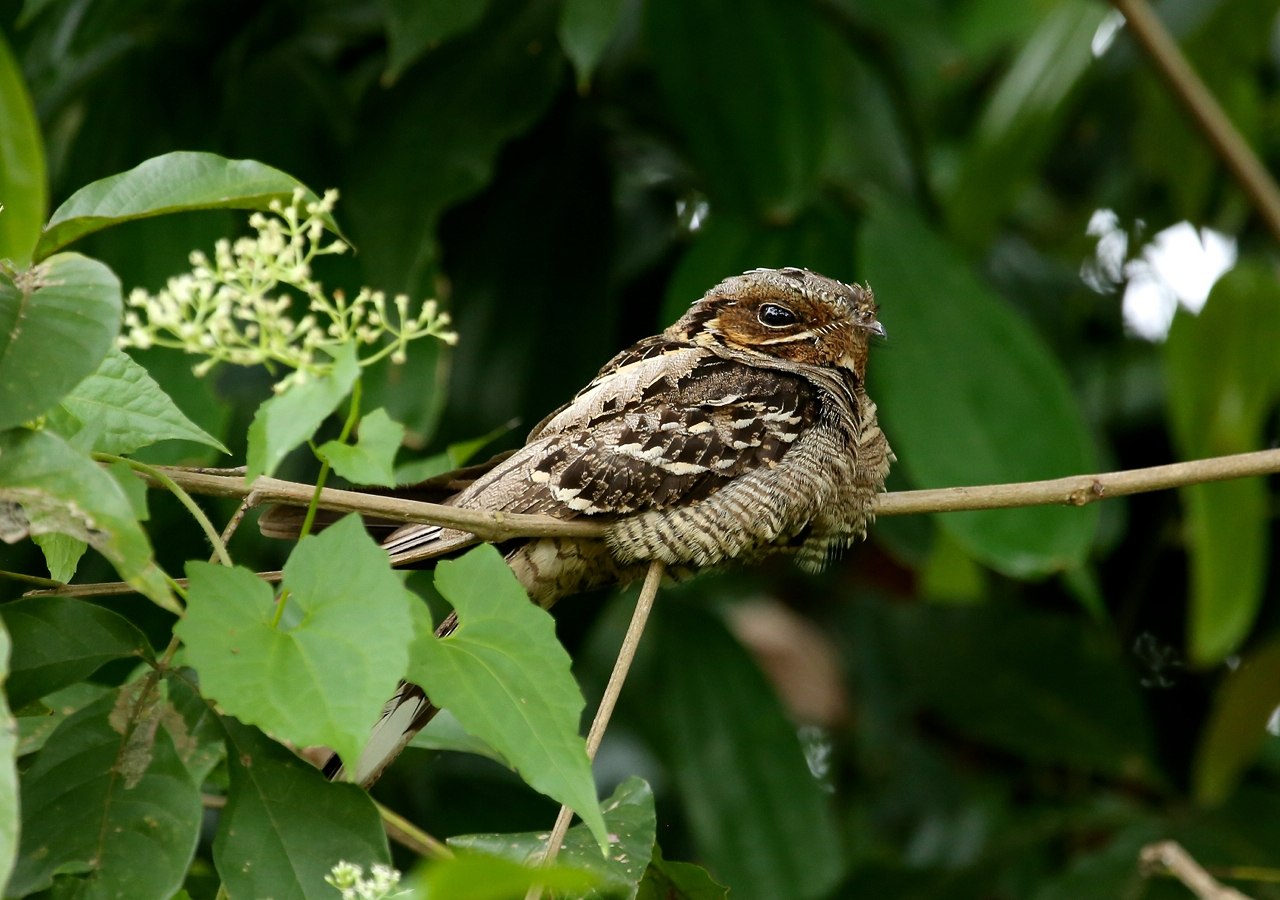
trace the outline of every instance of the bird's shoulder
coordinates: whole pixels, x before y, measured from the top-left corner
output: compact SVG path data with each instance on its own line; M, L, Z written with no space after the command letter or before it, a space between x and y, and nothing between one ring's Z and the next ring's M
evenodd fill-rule
M533 429L528 443L468 497L466 502L487 505L501 496L505 509L560 515L621 515L703 501L733 479L756 469L776 466L799 436L818 419L821 407L818 387L802 374L754 365L694 343L660 335L637 344L615 357L581 392Z

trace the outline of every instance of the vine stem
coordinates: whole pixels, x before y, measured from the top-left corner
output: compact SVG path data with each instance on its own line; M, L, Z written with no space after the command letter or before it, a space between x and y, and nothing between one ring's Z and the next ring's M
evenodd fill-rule
M1112 0L1113 5L1124 17L1134 36L1150 56L1172 92L1187 110L1206 139L1258 210L1276 241L1280 243L1280 188L1188 61L1147 0Z
M5 570L0 570L0 578L11 580L56 590L62 585L62 582L53 579Z
M331 471L330 460L322 454L316 453L322 464L309 500L300 532L301 536L310 534L318 511L320 498L324 490L324 485ZM347 416L337 439L338 443L346 443L359 420L362 395L362 381L358 376L353 384ZM289 598L290 592L287 587L279 594L271 623L272 628L278 627Z
M189 492L172 477L167 467L154 466L132 459L104 453L94 453L93 457L100 462L123 463L139 474L170 491L192 515L206 535L213 547L218 561L225 566L232 566L232 561L220 534L212 522L191 496Z
M375 801L376 807L390 838L420 856L436 859L452 858L454 854L447 844L421 829L395 811Z
M586 739L586 752L589 760L593 760L599 747L634 659L656 597L665 566L661 561L655 560L650 563L631 619L620 648L612 671ZM543 853L542 864L549 865L554 861L562 846L574 812L566 805L562 805ZM540 900L542 893L541 885L530 888L525 900Z

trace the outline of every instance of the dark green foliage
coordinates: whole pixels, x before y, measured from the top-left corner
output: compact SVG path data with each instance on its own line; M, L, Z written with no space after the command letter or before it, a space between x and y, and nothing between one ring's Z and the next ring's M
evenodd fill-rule
M1215 872L1262 866L1269 879L1233 882L1252 897L1279 897L1280 629L1275 478L1227 482L1107 503L887 520L819 578L779 564L666 588L594 770L602 808L593 809L577 719L602 689L635 592L568 600L550 616L527 607L491 549L411 577L408 587L458 606L463 627L447 642L430 637L426 612L351 520L291 550L242 528L229 547L237 569L209 564L209 538L171 497L153 491L140 508L133 461L103 467L92 452L314 479L322 457L340 477L382 483L509 447L627 343L664 327L717 279L754 266L801 265L875 289L890 340L873 348L869 388L897 454L893 489L1023 481L1266 448L1280 438L1280 301L1272 236L1126 30L1099 56L1090 43L1114 22L1107 4L1085 0L743 0L507 0L503 2L30 0L0 4L0 364L0 536L0 571L127 583L147 597L18 598L30 585L0 579L0 651L8 704L0 703L0 882L9 894L212 898L220 881L233 897L337 897L323 878L340 859L366 866L392 860L374 805L355 786L330 784L279 742L325 741L355 756L381 697L404 675L437 680L450 713L388 772L374 795L437 837L502 860L464 854L415 878L445 896L524 896L531 876L510 861L530 856L556 813L541 791L584 810L548 883L593 896L677 897L1154 898L1186 896L1181 886L1138 872L1140 848L1175 838ZM348 353L329 374L273 397L270 373L222 367L200 380L177 351L112 349L130 289L156 289L293 188L342 193L328 226L357 251L316 261L325 288L440 298L461 340L415 342L405 365L358 366ZM1237 237L1240 257L1198 317L1179 309L1164 345L1125 334L1119 286L1082 278L1096 251L1086 228L1095 210L1114 209L1132 262L1156 233L1183 220ZM1157 10L1267 167L1280 159L1274 3L1167 0ZM277 617L276 592L247 570L284 568L289 598ZM235 505L201 501L219 531ZM165 578L192 574L189 598ZM201 816L201 795L226 800Z

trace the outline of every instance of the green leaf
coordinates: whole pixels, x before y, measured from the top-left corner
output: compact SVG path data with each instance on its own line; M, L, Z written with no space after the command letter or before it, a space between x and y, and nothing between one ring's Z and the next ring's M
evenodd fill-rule
M167 730L157 728L152 735L145 769L135 773L136 783L119 771L136 745L130 743L142 726L125 735L111 716L119 693L115 691L66 718L21 777L22 833L20 859L6 891L16 897L51 886L55 874L77 875L87 896L167 899L180 888L195 849L202 813L199 789L179 759Z
M1270 416L1280 398L1280 360L1274 350L1280 343L1280 292L1271 273L1260 265L1244 265L1218 282L1199 317L1176 316L1165 349L1168 412L1179 453L1186 459L1256 450L1268 442ZM1208 666L1234 651L1249 633L1263 600L1270 557L1267 529L1270 502L1265 480L1256 478L1190 486L1179 491L1186 508L1191 573L1188 635L1190 656L1197 663Z
M1143 847L1169 836L1166 827L1148 822L1142 822L1128 827L1111 837L1107 844L1078 858L1060 874L1043 883L1033 896L1031 900L1077 900L1088 897L1137 898L1151 896L1145 889L1151 877L1144 873L1141 866L1135 864Z
M470 463L476 453L495 440L510 432L518 425L514 420L497 427L482 435L449 444L444 451L397 466L395 470L396 485L413 485Z
M705 869L689 863L664 860L659 846L655 844L650 863L639 886L636 900L728 900L728 889L715 881Z
M129 502L135 516L140 521L147 521L149 517L149 511L147 502L148 490L146 482L141 479L138 473L127 461L117 460L104 466L105 470L109 473L122 490Z
M105 663L119 658L151 659L151 648L145 636L129 621L113 611L82 600L56 596L22 598L0 606L0 616L13 640L14 648L9 672L8 693L11 704L18 707L87 678Z
M281 622L273 624L275 605L272 588L247 569L220 567L193 560L186 568L191 581L186 616L173 629L187 646L187 658L199 673L202 693L234 716L300 746L327 745L347 759L358 759L382 706L406 671L412 628L409 607L418 600L403 587L401 576L391 570L387 556L364 532L358 516L348 516L322 533L302 538L284 566L283 588L288 598Z
M745 0L734 5L730 15L718 0L651 0L645 6L647 46L670 113L687 137L687 143L714 207L746 212L770 222L788 222L805 204L815 189L825 146L826 81L821 55L813 51L820 41L823 25L812 6L779 0Z
M1204 805L1215 805L1228 799L1237 786L1247 766L1256 759L1264 741L1268 736L1267 725L1280 702L1280 639L1273 639L1244 656L1239 666L1217 687L1212 712L1202 732L1194 761L1192 776L1194 796Z
M853 42L829 33L816 52L823 53L830 89L827 118L828 122L822 176L823 181L840 191L853 191L860 195L869 188L902 196L913 196L918 186L917 152L908 136L909 118L901 115L900 98L895 102L893 90L899 85L898 73L887 71Z
M441 562L436 568L435 587L456 609L460 625L452 635L439 639L429 632L420 634L413 647L409 680L422 685L435 704L450 710L464 728L503 755L531 787L574 809L590 828L603 853L609 846L582 737L578 733L579 721L585 702L570 672L570 658L556 638L552 617L531 601L496 549L484 544L456 560Z
M385 78L390 81L397 79L408 67L424 53L452 37L468 30L482 20L488 5L487 0L435 0L426 4L415 0L383 0L389 49Z
M414 485L450 471L457 467L447 450L414 460L397 467L394 473L396 485Z
M605 50L616 31L627 0L565 0L561 9L558 32L561 45L574 66L580 91L585 92L589 87L592 75Z
M449 459L453 466L457 467L469 464L477 453L486 446L517 428L519 424L518 420L512 420L497 426L485 433L475 437L452 442L447 446L446 451Z
M601 805L611 842L606 857L602 858L588 828L580 825L569 830L556 861L578 870L592 873L600 881L600 890L585 894L590 898L615 896L618 892L632 897L648 866L656 832L656 816L651 788L641 779L632 776L620 784L611 797ZM529 865L539 861L546 847L547 832L468 835L450 838L448 842L452 847L491 854Z
M434 750L467 753L486 757L504 766L510 766L505 758L485 742L468 733L449 710L441 710L431 721L414 736L410 743L412 747Z
M1249 634L1263 602L1269 561L1274 562L1266 528L1272 506L1264 479L1254 478L1191 486L1178 490L1185 506L1190 564L1189 656L1196 665L1210 665L1235 651Z
M925 488L1034 480L1095 472L1098 454L1061 366L1034 330L973 276L967 265L911 212L885 202L875 207L861 232L860 253L864 274L877 294L890 342L886 348L873 348L869 369L871 392L880 407L879 419L904 469L916 486ZM936 520L968 553L1005 574L1028 577L1079 566L1090 548L1097 519L1096 508L1036 507L940 515Z
M307 201L319 200L316 195L295 179L281 171L253 160L230 160L212 153L179 151L151 158L128 171L99 180L78 190L53 213L37 245L34 258L41 259L85 235L124 222L177 212L210 209L238 209L267 210L272 199L287 203L295 189L301 188ZM339 233L335 223L326 215L325 223L334 233Z
M192 669L185 668L168 672L165 681L169 701L176 715L168 724L171 734L175 734L175 745L180 757L196 783L201 784L225 755L224 730L211 702L200 695ZM177 736L181 727L182 737ZM181 719L181 726L176 722Z
M825 206L815 206L785 226L762 228L748 217L718 212L699 233L696 241L682 259L669 283L663 308L663 322L673 322L685 313L691 304L726 276L757 267L802 266L836 278L852 279L848 234L855 225L843 211Z
M85 541L112 563L123 580L165 609L179 613L162 573L155 564L148 538L138 523L126 495L112 476L54 434L11 429L0 433L0 501L20 502L34 534L57 532Z
M22 715L18 716L19 738L18 757L37 752L45 745L52 734L67 717L110 692L109 688L88 682L81 681L45 697L38 703L30 704L21 711Z
M112 271L101 263L78 254L60 254L12 278L0 270L0 429L22 424L46 411L100 365L118 333L122 304L120 283Z
M260 475L271 475L287 453L311 438L320 425L338 406L348 394L360 373L354 344L345 344L336 353L334 367L328 374L309 380L265 401L258 409L248 431L248 440L246 481L251 482Z
M1153 778L1151 734L1135 677L1112 642L1084 622L1037 611L1020 605L988 604L963 607L920 605L895 609L895 658L905 661L897 676L920 704L932 710L962 733L1040 762L1057 763L1129 778Z
M692 605L669 605L658 610L653 654L658 663L657 696L662 697L664 733L663 752L676 782L699 856L729 886L735 898L815 897L828 895L843 869L839 839L826 794L808 767L794 726L788 721L764 676L720 621Z
M390 855L379 814L368 794L353 785L328 783L322 773L252 728L224 718L230 786L213 845L214 862L231 898L270 897L279 900L338 896L323 879L340 860L356 864L367 870L375 863L390 864Z
M0 797L13 798L18 797L18 778L16 764L18 749L18 726L12 714L6 691L0 691ZM0 890L7 883L15 864L19 841L19 805L13 802L0 803ZM2 619L0 619L0 687L4 687L9 671L10 639Z
M349 156L352 168L341 181L354 236L369 235L369 241L361 241L361 259L369 280L389 290L406 290L419 296L432 290L429 279L439 217L445 210L490 182L495 161L503 145L538 122L558 92L564 60L554 49L554 4L537 3L505 8L487 21L492 24L441 46L383 96ZM414 422L385 398L379 399L400 421Z
M24 80L20 66L4 36L0 34L0 121L5 125L0 131L0 203L4 207L0 214L0 259L7 259L18 265L27 264L38 239L48 203L48 189L42 137L33 102Z
M447 400L447 385L453 354L449 346L438 340L423 340L414 343L404 363L393 363L388 356L362 369L362 404L368 408L384 407L393 419L405 425L408 437L406 443L417 448L431 443Z
M85 541L64 534L52 533L32 535L33 542L41 548L51 579L67 584L74 576L80 560L89 546Z
M989 98L965 151L957 179L946 200L949 232L969 247L986 248L998 223L1013 202L1025 196L1029 182L1040 177L1043 159L1063 125L1064 115L1086 72L1096 63L1090 41L1109 12L1106 7L1084 0L1056 3L1044 16L1033 34L1029 36Z
M522 900L532 887L540 887L545 894L557 897L587 897L599 880L590 872L567 866L559 862L548 867L532 867L497 856L475 853L460 853L449 858L433 860L415 873L405 886L414 892L409 896L427 898L454 898L458 900Z
M329 440L319 448L319 455L328 459L336 473L354 484L392 486L396 484L394 460L403 440L405 432L404 426L392 420L384 409L379 408L361 418L357 443L352 445Z
M139 365L120 349L112 347L96 371L83 380L62 399L60 406L75 419L79 430L86 430L93 436L88 449L113 454L129 454L141 447L163 440L186 440L201 443L229 453L223 444L190 421L143 367ZM64 435L74 441L74 435Z
M245 451L243 440L245 429L243 420L254 405L261 402L260 388L254 387L250 396L240 395L234 404L224 388L231 384L248 386L237 377L199 377L192 372L191 358L182 352L166 348L155 348L148 351L130 351L130 357L144 368L170 398L180 398L182 412L220 441L237 443L236 455L242 456ZM219 454L209 445L170 441L148 447L141 457L152 464L189 465L215 465ZM233 434L232 420L237 423ZM248 370L242 370L241 375L248 375ZM255 382L257 376L249 375Z
M1280 803L1280 794L1262 778L1257 783L1246 782L1222 805L1181 821L1181 828L1172 829L1165 822L1161 837L1177 839L1195 859L1215 870L1221 867L1224 873L1234 867L1253 866L1256 873L1280 868L1280 831L1273 813ZM1260 879L1253 882L1257 890L1249 890L1249 896L1260 898L1267 896L1270 887Z

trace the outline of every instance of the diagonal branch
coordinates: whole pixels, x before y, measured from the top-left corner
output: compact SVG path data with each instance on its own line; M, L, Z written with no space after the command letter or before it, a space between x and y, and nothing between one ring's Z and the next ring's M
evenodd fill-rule
M586 752L589 760L594 760L632 664L654 603L665 568L661 561L656 560L650 563L630 622L617 656L610 677L586 738ZM563 805L548 837L541 861L543 865L550 865L558 856L574 813L567 805ZM535 886L526 894L526 900L541 900L542 888Z
M1222 160L1265 221L1273 237L1280 243L1280 191L1271 175L1203 82L1146 0L1112 0L1136 38L1150 56L1172 92L1187 110L1213 149Z

